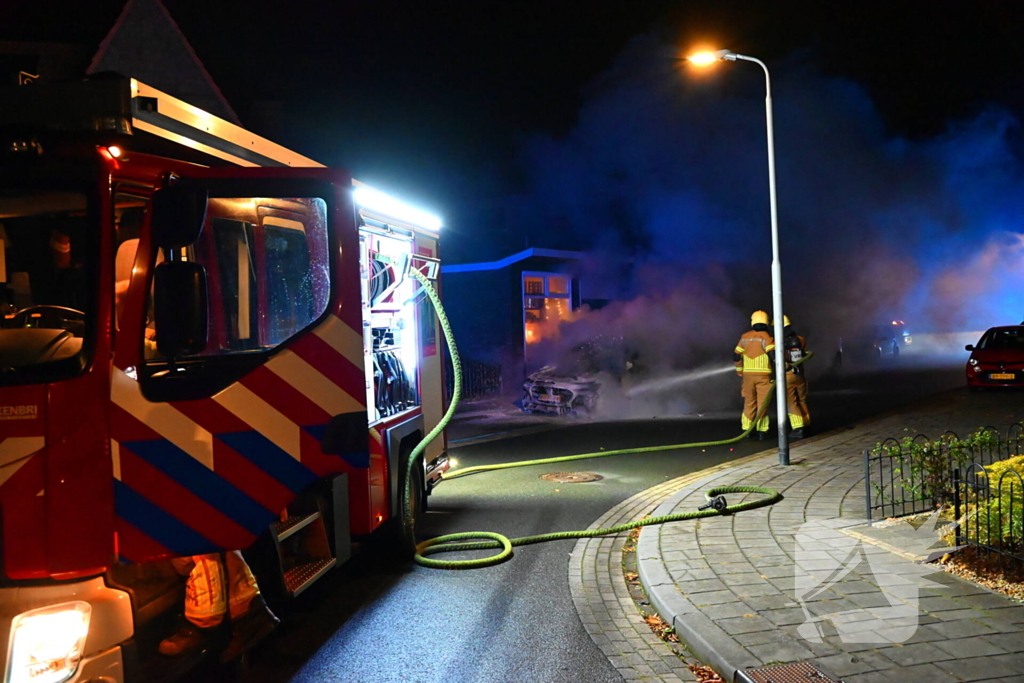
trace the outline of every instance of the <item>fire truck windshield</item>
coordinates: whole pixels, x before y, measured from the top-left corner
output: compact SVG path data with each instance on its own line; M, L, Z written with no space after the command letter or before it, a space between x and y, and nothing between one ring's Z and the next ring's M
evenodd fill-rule
M0 358L0 385L50 382L77 374L86 364L83 347L94 295L92 271L95 236L86 195L80 192L2 189L0 193Z

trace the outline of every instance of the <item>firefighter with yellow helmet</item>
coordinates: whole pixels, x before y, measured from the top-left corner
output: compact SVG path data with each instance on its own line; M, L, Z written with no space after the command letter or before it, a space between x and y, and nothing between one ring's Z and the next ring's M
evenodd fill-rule
M793 328L790 319L784 314L783 318L784 330L784 359L786 363L786 376L787 410L791 429L790 438L795 439L804 438L806 429L810 422L810 414L807 402L808 388L802 365L792 365L807 356L808 352L805 338L797 334Z
M742 395L744 399L744 410L741 420L743 430L754 428L750 433L749 438L768 439L769 418L766 413L757 420L757 414L767 401L771 387L773 366L775 355L775 343L769 331L769 316L764 310L754 311L751 317L752 329L742 335L734 350L734 361L737 374L742 378Z

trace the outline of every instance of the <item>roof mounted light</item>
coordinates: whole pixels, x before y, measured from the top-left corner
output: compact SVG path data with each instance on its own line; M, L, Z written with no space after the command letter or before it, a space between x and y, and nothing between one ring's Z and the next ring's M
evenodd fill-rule
M364 185L360 185L354 189L354 201L361 207L369 211L391 217L404 222L436 232L442 227L441 219L428 213L407 205L396 199L384 193Z

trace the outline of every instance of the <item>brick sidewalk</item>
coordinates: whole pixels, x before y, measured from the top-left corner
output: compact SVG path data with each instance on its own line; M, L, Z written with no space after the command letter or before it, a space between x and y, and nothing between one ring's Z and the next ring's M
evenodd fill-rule
M735 515L644 528L637 549L638 568L648 597L663 619L673 625L692 653L733 680L737 669L811 659L848 683L883 681L1024 681L1024 605L941 572L928 576L937 586L908 591L904 575L913 574L920 565L868 545L867 553L884 553L888 570L882 578L856 571L801 605L794 597L796 532L807 521L864 516L862 451L889 436L922 433L935 436L950 428L963 436L986 423L1003 428L1024 416L1024 396L1017 394L975 396L952 391L884 417L798 444L792 450L790 468L779 467L774 450L669 482L632 497L595 522L594 528L643 516L695 510L711 486L729 484L765 485L781 490L786 499L777 505ZM684 663L651 635L632 602L621 571L622 537L578 541L570 562L570 580L577 609L588 631L626 680L661 681L694 680ZM887 621L888 629L866 622L875 643L845 643L830 624L821 624L824 636L810 641L797 632L807 617L881 607L899 604L898 619Z

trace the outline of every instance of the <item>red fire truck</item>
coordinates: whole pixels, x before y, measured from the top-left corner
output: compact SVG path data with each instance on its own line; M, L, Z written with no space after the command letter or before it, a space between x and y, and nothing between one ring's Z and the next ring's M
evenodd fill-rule
M155 646L183 605L183 580L170 568L169 558L242 549L272 604L297 595L351 554L351 539L365 537L401 517L399 487L410 477L417 510L448 464L442 438L428 448L422 462L405 472L408 453L444 414L442 367L436 317L410 275L413 269L437 277L439 221L372 188L133 79L113 77L63 84L34 84L0 96L0 613L0 643L6 683L116 682L165 678L192 664L159 656Z

